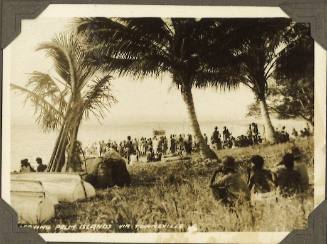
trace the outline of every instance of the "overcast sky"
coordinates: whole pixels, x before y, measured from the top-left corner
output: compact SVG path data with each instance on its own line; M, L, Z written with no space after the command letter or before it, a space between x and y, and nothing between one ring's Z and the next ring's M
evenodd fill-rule
M149 77L143 80L135 80L130 77L115 78L112 82L113 92L118 101L104 119L103 124L114 123L123 123L149 121L186 121L187 117L186 108L178 90L173 86L169 75L167 73L158 79ZM71 19L57 18L39 18L35 20L24 20L22 24L22 31L18 38L10 45L11 51L11 72L10 74L12 83L23 85L27 82L28 74L34 71L38 71L53 74L54 70L50 61L42 51L34 51L38 44L50 40L57 34L64 31L69 31L71 27ZM213 121L242 120L246 118L247 109L248 105L254 101L254 96L249 88L241 86L240 88L230 91L220 91L213 88L201 89L194 89L194 100L199 121ZM33 115L33 107L29 104L23 105L24 98L21 94L11 91L11 116L13 124L32 124L34 120ZM95 118L87 123L98 123Z

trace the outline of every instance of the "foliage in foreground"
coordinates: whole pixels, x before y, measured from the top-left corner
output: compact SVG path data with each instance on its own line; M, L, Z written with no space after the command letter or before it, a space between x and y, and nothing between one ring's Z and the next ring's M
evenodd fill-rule
M129 170L132 176L132 186L123 188L113 188L99 191L94 199L68 204L61 204L57 209L56 218L49 223L54 230L56 226L61 224L70 225L101 224L113 225L110 229L90 229L82 231L95 232L154 232L158 231L165 232L186 231L188 226L196 224L198 231L287 231L294 229L304 228L309 214L313 208L313 191L307 192L300 197L295 197L287 199L277 196L277 199L267 202L254 202L251 208L240 206L233 213L214 200L208 187L209 178L216 167L216 163L194 159L192 162L182 161L175 163L167 163L141 164L130 166ZM266 167L271 168L280 160L284 152L290 149L291 143L271 146L263 146L219 151L220 157L227 155L233 155L239 160L244 160L257 153L265 154ZM305 152L309 159L313 154L313 139L300 139L296 142ZM310 183L313 183L313 165L309 165ZM160 229L159 224L173 225ZM142 225L154 225L158 226L142 228ZM130 226L121 226L126 224Z

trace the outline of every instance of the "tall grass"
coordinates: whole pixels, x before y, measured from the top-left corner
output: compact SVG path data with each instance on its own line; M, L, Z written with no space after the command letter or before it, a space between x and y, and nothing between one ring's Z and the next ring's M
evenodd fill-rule
M306 226L309 213L313 210L313 188L304 194L287 199L280 196L276 193L269 201L253 201L251 206L238 206L232 211L215 201L208 186L210 177L217 166L217 162L199 160L195 154L192 161L182 161L166 163L161 162L148 164L142 163L129 166L132 179L132 186L120 188L116 187L98 191L95 198L68 204L60 204L56 210L56 217L48 223L52 226L51 232L57 231L62 232L71 232L71 230L56 230L56 225L111 224L111 228L107 229L102 228L75 231L100 232L166 232L187 231L188 226L196 226L197 231L287 231L294 229L302 229ZM269 146L262 145L255 147L223 150L219 151L219 157L230 154L240 161L250 158L255 153L264 156L267 168L273 168L281 159L283 154L290 149L292 143ZM309 160L313 154L313 139L297 139L296 144L304 151ZM313 165L309 163L310 182L313 183Z

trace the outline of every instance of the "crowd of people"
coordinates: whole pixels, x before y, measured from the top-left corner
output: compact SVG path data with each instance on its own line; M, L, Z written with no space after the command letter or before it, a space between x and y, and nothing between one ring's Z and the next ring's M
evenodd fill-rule
M132 161L138 161L141 157L146 159L145 162L151 162L160 161L163 155L169 155L175 156L180 155L189 155L193 152L199 151L200 147L198 139L194 136L190 134L178 134L180 135L172 134L168 136L164 135L155 135L152 137L131 138L131 136L127 136L127 139L119 142L113 140L109 140L106 142L103 140L83 149L81 143L77 141L78 145L74 148L78 151L74 154L78 161L77 166L88 157L95 157L102 156L111 149L113 149L119 153L122 157L126 158L128 163ZM211 134L210 141L206 133L203 134L204 142L213 149L218 150L229 148L246 147L256 145L262 143L263 141L256 123L251 123L248 127L246 135L240 135L235 138L227 127L225 125L220 132L217 126L216 126ZM290 136L284 125L281 129L276 128L275 132L276 138L278 143L283 143L288 141L292 138L310 136L312 133L308 125L299 133L294 127ZM21 160L21 172L42 172L46 170L46 165L42 164L42 159L38 157L36 160L38 166L36 171L26 159Z
M286 197L306 191L309 187L309 177L307 169L308 162L305 162L306 159L301 151L298 147L294 146L290 152L285 153L280 162L276 166L276 168L269 170L264 167L264 158L259 155L252 156L249 160L251 166L247 169L247 173L246 177L242 177L239 169L239 165L232 156L228 156L223 159L221 168L215 171L212 177L209 185L215 198L232 207L237 202L246 202L251 200L251 192L256 193L267 193L278 190L282 196Z
M109 140L108 142L102 141L98 144L94 144L89 148L85 149L87 155L97 155L102 156L111 148L118 152L122 156L126 158L130 163L131 157L135 156L137 161L141 157L145 157L148 162L160 161L162 156L169 154L176 155L191 154L192 151L199 151L199 143L193 139L193 136L189 134L187 135L182 134L178 135L173 134L168 137L164 135L160 136L156 135L151 138L142 137L139 139L135 138L133 139L129 136L124 140L118 143L115 141Z
M199 151L199 142L197 138L190 134L178 134L180 135L172 134L168 136L164 135L155 135L151 137L132 138L128 135L127 139L119 142L112 140L102 141L84 149L86 155L91 156L101 156L107 152L111 148L118 152L121 156L126 157L129 163L134 156L137 162L142 156L148 162L160 161L163 155L189 155L193 152ZM246 135L241 135L234 137L229 129L225 125L220 133L218 126L214 128L209 141L208 135L204 132L203 136L205 143L213 149L217 150L229 148L246 147L256 145L262 143L263 141L256 123L251 123L248 127ZM276 127L276 138L278 143L283 143L290 141L291 137L284 126L280 130ZM302 137L311 135L309 128L304 128L300 134L293 128L292 135L293 138L300 136Z

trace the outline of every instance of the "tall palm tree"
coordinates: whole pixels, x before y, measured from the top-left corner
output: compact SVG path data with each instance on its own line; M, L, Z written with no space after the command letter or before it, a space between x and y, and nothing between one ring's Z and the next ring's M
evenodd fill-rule
M297 30L297 26L288 19L284 18L276 18L274 19L247 19L235 20L238 24L238 31L234 33L239 37L239 47L234 48L234 52L236 53L234 61L231 65L236 67L237 71L236 73L231 67L232 72L225 78L233 77L241 82L253 91L261 108L261 114L265 128L266 140L271 143L275 143L275 133L268 109L267 100L269 82L275 75L278 61L290 45L298 40L299 36Z
M26 100L32 103L35 108L36 121L45 131L59 129L60 130L48 167L48 171L66 171L70 169L77 170L79 166L73 159L77 144L76 143L79 128L83 118L88 118L91 113L98 119L103 118L104 112L116 101L111 92L110 86L111 76L107 73L99 73L95 67L90 65L81 44L74 33L59 35L50 42L44 43L38 46L37 50L44 50L53 61L55 70L57 75L53 77L48 74L36 71L31 74L28 82L24 88L15 84L11 84L12 89L19 91L26 95Z
M120 75L131 75L138 78L142 78L146 76L152 76L156 77L164 73L170 73L173 82L180 91L188 112L194 135L195 135L199 142L201 155L205 158L217 158L217 156L206 144L199 125L194 104L192 92L192 88L197 86L200 87L207 86L211 82L218 83L222 86L232 86L232 83L225 83L225 80L218 79L220 70L226 66L222 65L224 59L218 55L228 54L223 41L213 46L213 39L224 35L223 28L212 19L172 18L163 19L159 18L84 18L76 20L77 30L85 39L89 47L89 54L95 66L107 71L115 71ZM213 60L213 53L215 53L215 62L206 62ZM212 46L216 48L216 50L208 48ZM212 36L214 32L217 36Z

